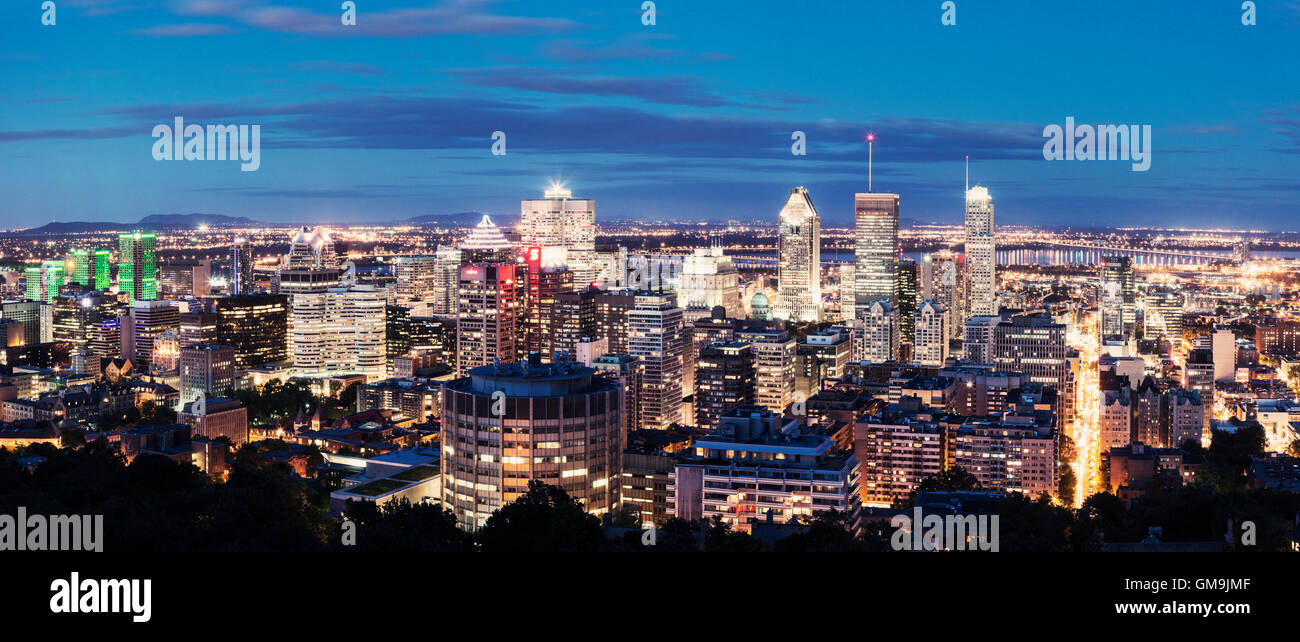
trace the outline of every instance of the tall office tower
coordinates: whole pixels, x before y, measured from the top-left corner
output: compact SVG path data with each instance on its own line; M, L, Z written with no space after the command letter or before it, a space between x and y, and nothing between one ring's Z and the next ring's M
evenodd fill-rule
M320 378L351 374L365 375L368 383L387 377L386 321L387 291L371 286L355 286L350 288L337 287L314 293L299 293L292 296L290 306L291 350L295 370L299 376Z
M519 229L521 243L526 246L561 247L567 250L569 268L573 271L575 284L578 289L585 289L595 280L596 272L595 239L595 200L573 198L571 190L554 184L544 191L544 199L521 200L521 220Z
M492 221L488 215L484 215L481 220L466 238L462 240L457 249L461 252L462 265L466 263L490 263L511 264L515 263L515 247Z
M923 366L942 366L948 356L948 316L939 303L928 300L922 303L914 314L914 341L913 360Z
M1148 289L1145 299L1144 336L1152 339L1162 337L1176 342L1181 338L1183 325L1182 320L1184 301L1182 294L1174 290L1157 286Z
M1136 321L1136 293L1133 263L1130 257L1107 256L1102 258L1098 296L1098 303L1100 314L1100 334L1103 340L1118 337L1126 341L1134 338L1134 328Z
M672 424L682 422L684 350L682 310L676 306L676 297L672 294L640 294L635 296L635 305L627 314L627 335L628 353L644 362L644 376L640 395L641 411L640 429L666 429Z
M257 366L284 361L289 357L288 346L289 335L287 330L290 314L289 295L253 294L237 296L204 298L200 306L191 306L190 311L181 316L180 329L181 344L203 343L232 346L235 350L235 368L242 370Z
M431 313L438 315L456 315L458 306L457 289L459 274L463 253L451 246L439 245L436 251L430 292L427 299L430 303Z
M71 260L73 264L73 269L72 282L89 287L93 285L92 262L90 250L85 249L75 248L71 250Z
M26 267L24 271L26 279L26 299L52 304L60 289L66 282L68 274L65 270L66 265L64 261L49 260L44 262L38 267L34 266Z
M845 367L853 358L853 342L851 336L837 328L831 328L818 332L809 333L803 342L796 346L795 394L797 400L805 400L821 390L823 380L842 377L845 373Z
M881 299L888 301L891 307L896 304L897 288L897 265L900 249L898 237L899 219L899 195L886 193L857 193L855 197L855 312L859 318L865 318L872 303Z
M108 293L89 291L79 294L67 292L56 297L52 306L52 341L67 342L70 346L70 352L74 354L82 350L89 350L92 342L92 330L96 323L107 320L117 320L118 313L116 297Z
M254 263L251 242L243 237L236 237L233 242L231 248L231 265L230 288L231 293L237 296L242 295L252 294L255 288L254 273Z
M124 355L129 356L137 372L146 372L150 370L151 363L159 337L169 332L176 334L179 330L180 313L175 304L164 300L136 300L130 310L131 322L123 335L129 333L130 351L127 350L127 337L123 336Z
M32 345L53 342L53 309L52 305L39 300L30 300L26 301L5 301L0 304L0 318L17 322L22 325L22 345Z
M754 403L754 356L750 344L741 342L716 342L701 348L697 369L695 393L696 429L711 431L717 426L718 419L733 408Z
M470 370L468 376L445 383L441 399L443 432L441 468L442 506L454 512L459 526L467 530L479 529L493 512L527 493L529 481L538 480L561 488L595 516L608 513L618 506L621 468L623 407L619 385L607 378L595 376L594 369L571 363L543 364L537 359L527 363L480 366ZM504 392L504 404L496 402Z
M235 349L231 346L225 346L205 344L192 344L180 348L180 404L183 405L200 398L225 396L227 390L234 388L236 384Z
M805 187L800 186L792 189L779 215L778 224L778 290L773 312L777 318L798 321L816 322L821 320L821 299L820 218Z
M90 338L88 352L100 358L115 358L121 356L122 350L122 336L121 317L114 317L101 320L93 324L90 330Z
M211 259L172 259L160 264L158 270L158 297L166 299L173 299L185 296L203 297L211 295Z
M897 312L887 299L877 299L864 307L865 314L862 320L864 328L863 353L855 356L855 360L879 363L899 360L900 319Z
M578 292L563 292L556 295L554 307L554 317L556 321L554 328L554 350L567 352L576 356L579 345L583 343L584 339L589 341L599 336L596 321L596 306L597 290L589 288ZM608 352L608 340L604 341L604 350Z
M472 263L461 268L458 286L457 373L462 376L474 368L499 362L514 362L518 345L519 285L519 269L514 265L482 263Z
M425 300L433 295L437 278L437 257L432 255L395 256L393 263L393 271L395 279L395 292L398 302L407 303Z
M128 294L128 304L140 300L152 300L157 298L158 274L156 248L156 233L136 231L119 235L119 267L118 274L119 292Z
M291 241L289 253L282 258L280 267L273 276L271 289L274 294L321 293L328 289L340 287L345 273L339 262L335 244L329 232L321 227L314 230L304 227L299 230Z
M852 263L839 266L840 300L840 321L849 321L857 318L855 311L855 267Z
M92 254L93 266L92 271L93 285L94 289L101 291L108 291L111 287L111 275L110 271L111 251L107 249L95 249Z
M685 360L692 363L697 362L703 348L714 343L725 343L734 341L741 324L739 320L726 318L723 308L719 307L714 309L709 317L697 319L684 325L690 330L691 347L686 354ZM686 388L688 392L694 388Z
M740 301L739 272L729 256L724 255L721 247L713 246L709 248L698 248L690 255L684 256L679 291L679 303L685 309L696 309L709 311L718 306L725 308L727 317L740 318L743 314L743 308Z
M398 305L387 305L385 309L385 333L387 366L391 375L395 359L399 357L411 355L411 325L410 308Z
M457 334L458 319L454 316L446 317L418 317L414 316L409 318L410 330L410 351L417 354L432 354L443 363L453 366L456 362Z
M545 362L551 360L556 348L556 337L561 321L556 312L557 296L574 291L575 275L562 260L565 254L562 248L549 248L531 247L525 253L526 296L523 302L521 342L518 349L521 357L534 352L538 353ZM550 250L561 250L557 253Z
M1183 387L1199 394L1201 400L1205 408L1202 435L1208 438L1210 431L1211 421L1214 415L1215 394L1214 363L1214 357L1212 348L1194 348L1187 355L1183 373Z
M993 315L998 313L995 261L996 242L994 228L994 205L987 188L978 185L966 191L965 236L965 251L968 274L968 304L965 309L969 315Z
M754 357L755 403L775 413L783 413L788 405L795 401L795 371L797 363L797 342L787 331L774 329L747 329L736 332L736 340L749 343Z
M1000 316L973 316L968 319L963 327L962 359L979 364L994 364L994 343L995 329L1004 319Z
M616 382L619 386L621 401L620 406L622 410L620 420L622 437L625 444L628 433L639 429L640 412L639 395L643 385L644 365L638 358L623 353L608 353L594 358L591 365L597 377L603 377Z
M919 271L920 299L937 301L949 316L950 339L962 338L962 326L969 317L966 311L966 282L963 255L946 250L923 255Z
M1024 373L1031 382L1053 385L1057 392L1057 403L1054 409L1059 422L1070 422L1071 418L1074 370L1073 363L1077 361L1077 356L1072 359L1066 345L1066 325L1053 322L1049 314L1039 314L1015 316L994 326L993 349L993 363L997 371Z
M606 291L598 293L594 301L596 337L608 338L610 353L629 353L628 332L628 315L636 304L636 294L629 292L613 292Z
M918 266L915 260L909 258L899 259L897 270L897 308L899 319L904 321L900 326L900 344L908 346L914 344L914 325L905 321L913 318L918 310L918 306L923 299L919 297L919 273Z

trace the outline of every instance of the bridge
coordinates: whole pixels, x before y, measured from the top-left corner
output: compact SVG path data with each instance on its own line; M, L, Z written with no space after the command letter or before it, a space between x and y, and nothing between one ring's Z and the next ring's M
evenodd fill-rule
M998 250L996 254L996 264L1004 265L1099 265L1103 258L1112 256L1131 257L1136 266L1163 266L1172 267L1206 265L1219 261L1233 261L1237 259L1231 252L1216 252L1107 246L1046 240L1035 243L1046 247L1037 248L1032 247Z

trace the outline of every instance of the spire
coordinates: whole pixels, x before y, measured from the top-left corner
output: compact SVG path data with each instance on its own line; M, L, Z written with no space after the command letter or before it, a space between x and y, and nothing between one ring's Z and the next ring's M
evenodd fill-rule
M966 169L965 174L966 190L969 191L969 155L965 155L965 165Z
M868 144L869 151L868 174L868 193L872 193L872 157L874 138L874 133L868 133L866 137Z

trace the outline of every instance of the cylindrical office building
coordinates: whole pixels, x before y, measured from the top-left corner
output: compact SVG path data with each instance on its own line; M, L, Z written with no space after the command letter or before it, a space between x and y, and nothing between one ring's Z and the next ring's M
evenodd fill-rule
M530 481L536 480L562 488L594 514L603 514L617 507L622 442L620 392L616 381L594 376L594 369L568 362L542 364L535 354L527 363L490 365L470 369L469 376L448 382L442 390L442 482L444 506L454 511L460 528L472 531L482 526L493 511L525 494Z

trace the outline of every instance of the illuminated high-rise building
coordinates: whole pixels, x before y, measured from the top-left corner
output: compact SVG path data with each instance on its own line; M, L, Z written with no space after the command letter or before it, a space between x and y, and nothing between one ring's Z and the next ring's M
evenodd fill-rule
M243 295L252 294L254 290L254 281L253 260L251 244L248 239L242 237L234 239L231 249L231 266L230 291L235 295Z
M462 252L450 246L441 245L436 249L431 288L427 298L433 314L440 315L456 315L458 306L457 287L463 256Z
M124 331L124 354L130 357L137 371L145 372L150 369L155 353L155 348L161 343L160 338L169 333L176 334L179 330L180 313L178 308L171 301L153 300L136 300L130 310L130 323ZM165 364L160 364L165 369Z
M299 376L319 378L351 374L365 375L368 382L380 380L387 376L386 311L386 290L360 285L346 288L337 287L321 292L293 294L290 305L291 350L295 370Z
M635 296L635 307L627 312L627 333L628 353L644 362L644 372L640 398L641 410L640 429L666 429L671 425L682 421L684 351L682 310L676 306L676 297L672 294L644 294Z
M1144 336L1151 339L1162 337L1176 341L1181 338L1183 325L1182 318L1184 310L1184 297L1180 292L1170 289L1156 286L1149 289L1145 296Z
M1114 337L1118 337L1126 341L1133 338L1136 322L1136 287L1133 263L1131 257L1107 256L1102 258L1098 296L1098 305L1100 313L1099 331L1103 340Z
M739 318L743 315L739 287L739 273L731 258L724 254L721 247L713 246L709 248L698 248L690 255L684 257L680 276L679 305L685 309L712 311L717 306L724 308L728 317Z
M909 321L900 319L896 310L887 299L881 298L864 307L862 354L854 355L856 360L868 361L872 363L880 363L899 360L900 324Z
M961 338L963 324L970 317L965 313L966 299L966 284L962 255L948 250L923 255L920 266L919 275L919 299L937 301L947 314L950 338Z
M754 355L750 343L734 342L712 342L700 350L695 379L695 420L697 429L709 431L716 428L719 417L736 407L754 403Z
M798 344L788 331L776 329L748 329L737 331L735 340L750 343L754 359L755 403L775 413L783 413L788 405L795 401L795 373L798 359L797 354Z
M234 351L235 368L242 369L283 361L288 358L289 295L256 294L249 295L203 298L201 306L191 306L186 314L181 315L180 332L182 346L197 343L233 346Z
M557 316L557 300L560 294L574 292L574 274L563 261L565 253L563 248L547 248L531 247L525 253L525 265L526 291L521 322L522 332L518 350L521 358L535 351L545 361L551 360L557 348L556 340L563 321Z
M966 314L970 316L998 314L995 262L994 205L987 188L978 185L966 191L965 234L965 249L968 278Z
M514 362L519 344L518 325L520 287L518 283L520 268L512 264L472 263L460 268L458 288L458 315L456 361L456 372L462 376L477 367L499 362Z
M573 198L572 191L562 185L554 184L544 191L544 198L521 200L520 242L525 246L564 247L567 251L569 269L573 271L575 287L585 289L596 277L595 232L595 200Z
M821 320L820 237L820 218L805 187L797 187L792 189L779 215L778 224L778 291L773 312L777 318L799 321L815 322Z
M864 319L871 314L870 308L873 303L883 299L892 307L896 304L897 292L897 263L900 249L898 236L899 218L899 195L887 193L857 193L855 199L855 312L858 318Z
M595 376L594 369L569 362L545 364L536 358L527 363L478 366L468 371L468 376L447 382L441 390L442 447L441 468L442 506L454 513L459 526L467 531L481 528L494 511L524 496L531 480L560 487L590 514L603 515L618 507L621 484L622 423L623 417L622 392L616 380Z
M111 255L111 251L107 249L96 249L93 253L93 286L96 290L103 291L108 291L111 286L111 271L110 267Z
M908 258L899 259L897 270L897 307L899 318L904 320L913 318L918 310L919 303L925 299L919 298L919 273L918 266L915 260ZM904 346L911 346L914 342L914 329L911 323L903 322L900 326L900 343Z
M92 263L90 250L78 248L73 248L70 253L73 265L72 282L80 285L89 286L93 286Z
M943 366L948 355L949 332L947 326L950 319L939 303L927 300L920 305L913 315L914 339L912 360L923 366Z
M457 247L461 253L461 259L463 263L495 263L510 264L514 262L514 251L515 247L505 236L498 226L493 223L489 216L485 214L480 221L460 243Z
M119 291L128 295L128 304L139 300L152 300L157 298L158 276L156 249L156 233L136 231L119 235L119 268L118 275Z
M65 284L68 274L65 270L66 265L65 261L49 260L38 266L29 266L24 269L26 284L25 297L29 300L51 304L58 295L61 287Z

